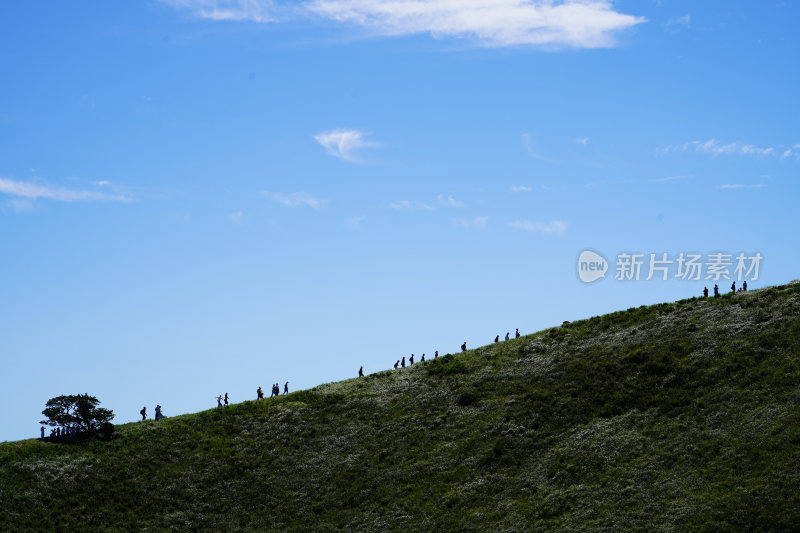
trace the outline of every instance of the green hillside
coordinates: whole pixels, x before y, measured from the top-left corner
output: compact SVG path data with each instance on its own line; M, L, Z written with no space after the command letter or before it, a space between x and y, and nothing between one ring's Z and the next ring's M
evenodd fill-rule
M737 531L796 530L800 521L800 282L705 300L692 299L617 312L401 369L325 385L280 397L166 419L118 426L113 441L71 445L24 441L0 444L0 530L116 530L479 531L690 530Z

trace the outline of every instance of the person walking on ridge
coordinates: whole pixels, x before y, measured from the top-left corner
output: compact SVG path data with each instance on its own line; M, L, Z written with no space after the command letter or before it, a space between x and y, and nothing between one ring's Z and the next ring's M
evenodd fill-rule
M467 345L466 340L461 346L462 353L467 351Z
M284 395L288 394L288 383L290 382L286 381L284 387Z
M359 377L363 377L364 376L363 371L363 366L361 366L358 373Z
M142 416L142 420L143 422L146 418L146 406L143 406L142 411L141 409L140 413Z

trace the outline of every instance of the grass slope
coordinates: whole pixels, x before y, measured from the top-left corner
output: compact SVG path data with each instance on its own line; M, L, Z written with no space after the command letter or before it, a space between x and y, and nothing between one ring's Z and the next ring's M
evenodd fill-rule
M33 530L363 530L577 531L582 530L795 530L800 519L800 282L708 300L693 299L617 312L401 369L331 384L273 399L154 421L118 426L114 441L60 446L32 440L0 444L0 531Z

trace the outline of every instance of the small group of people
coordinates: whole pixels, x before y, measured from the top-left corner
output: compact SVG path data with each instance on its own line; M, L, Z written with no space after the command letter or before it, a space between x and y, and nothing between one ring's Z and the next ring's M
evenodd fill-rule
M65 438L75 439L80 432L77 426L65 426L63 427L56 427L51 429L49 436L50 439L60 440L62 437ZM40 437L43 441L45 438L45 427L43 424L40 428Z
M519 338L521 336L518 328L516 328L515 333L515 338ZM510 340L510 332L506 332L504 340L506 341ZM494 340L494 343L498 343L501 336L497 335ZM466 341L462 346L462 351L466 351Z
M272 384L272 392L270 398L275 397L280 395L280 388L279 383ZM261 400L264 399L264 394L260 385L257 390L257 400ZM286 381L284 385L284 389L283 394L288 394L288 381Z
M714 297L720 297L719 287L716 283L713 288ZM739 292L746 291L748 286L746 280L744 280L741 287L738 290ZM736 283L734 280L731 285L731 293L736 293L737 291L736 287ZM703 296L707 298L709 295L709 290L707 286L703 290Z
M397 360L393 365L396 370L399 366L404 368L406 365L406 358L402 356L401 360ZM415 356L413 352L409 358L409 364L413 366ZM423 353L419 361L420 363L425 362L427 354ZM438 358L438 349L434 353L434 359ZM359 376L363 375L360 369Z
M154 410L155 412L155 420L160 420L164 418L161 405L157 404ZM140 410L140 414L142 417L142 421L146 420L147 415L146 406L142 406L144 407Z
M222 394L216 397L217 401L217 408L227 407L229 404L229 396L227 392L224 392L224 398Z

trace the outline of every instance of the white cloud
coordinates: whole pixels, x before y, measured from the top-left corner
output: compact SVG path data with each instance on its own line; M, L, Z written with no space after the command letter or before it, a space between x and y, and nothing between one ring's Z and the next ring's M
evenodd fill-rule
M242 210L231 213L229 216L229 218L233 223L237 224L241 224L243 221L244 214Z
M577 138L573 139L573 143L580 144L585 146L589 143L590 137L580 137L582 138Z
M378 146L378 143L370 142L363 140L367 133L356 130L350 130L338 128L336 129L319 133L312 137L327 150L332 155L351 162L357 162L352 152L358 149L368 147Z
M692 152L708 154L714 157L722 155L759 156L759 157L780 155L783 158L800 155L800 145L795 145L781 152L781 149L774 147L760 147L750 144L745 144L738 141L724 144L713 138L705 141L692 141L677 145L668 146L657 151L663 154L674 152Z
M454 219L454 223L458 226L468 229L482 229L487 227L489 218L486 216L480 216L470 219Z
M534 222L527 220L509 222L510 227L534 233L539 233L545 235L561 235L567 230L567 224L561 221L555 221L548 223Z
M133 198L120 194L111 194L103 192L87 190L76 190L46 185L38 183L18 181L0 177L0 193L32 200L43 199L62 202L130 202Z
M512 185L510 188L512 192L529 192L533 190L532 187L526 186L520 186Z
M449 37L470 38L485 46L541 45L562 47L591 48L614 46L616 32L644 22L644 18L619 13L613 10L609 1L601 0L557 1L549 0L312 0L305 4L308 10L323 17L364 27L378 34L391 36L428 33L435 37Z
M620 13L614 10L609 0L309 0L295 3L286 1L260 0L160 0L166 4L191 11L196 16L213 20L247 20L257 22L275 22L280 11L282 18L317 17L361 27L374 34L388 36L396 36L426 33L438 38L445 37L468 38L484 46L492 47L526 45L557 47L592 48L614 46L618 32L644 22L645 18Z
M328 200L313 197L307 193L303 192L297 192L289 194L269 192L265 190L262 194L269 199L277 202L287 207L293 207L306 206L317 209L326 203Z
M389 205L390 208L397 210L432 210L433 208L428 205L418 201L411 202L407 200L403 200L396 202L391 202Z
M717 188L722 189L734 189L751 188L755 189L756 188L761 188L767 186L762 183L760 184L724 184L717 187Z
M162 2L177 8L181 8L191 11L196 17L218 21L249 21L261 23L278 21L273 12L277 9L274 2L270 0L161 0Z
M452 195L445 196L440 193L437 198L441 204L450 207L460 208L465 207L464 203L455 199Z

